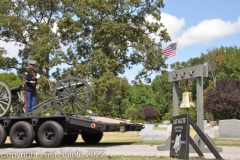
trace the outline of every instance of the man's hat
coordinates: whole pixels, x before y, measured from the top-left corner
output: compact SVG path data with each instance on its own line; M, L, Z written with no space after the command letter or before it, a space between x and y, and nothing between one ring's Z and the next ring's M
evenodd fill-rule
M36 65L34 64L38 63L34 60L29 60L28 64Z

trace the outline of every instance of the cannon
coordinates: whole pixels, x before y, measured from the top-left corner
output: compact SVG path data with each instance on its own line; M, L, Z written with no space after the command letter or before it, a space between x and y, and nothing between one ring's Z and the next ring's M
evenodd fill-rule
M52 98L48 99L41 103L35 106L30 113L24 112L24 103L23 96L20 95L20 93L23 89L22 85L13 88L9 88L5 83L0 81L0 117L12 115L16 115L24 117L27 116L32 116L36 115L40 113L44 110L52 106L63 115L80 115L85 113L90 106L92 99L92 93L90 85L82 79L75 77L67 77L57 83L52 91Z
M57 147L62 144L67 145L74 143L77 140L79 133L86 144L98 144L101 140L104 132L114 132L139 131L143 129L143 125L105 117L100 117L98 116L94 117L83 115L89 109L92 98L92 92L89 84L85 81L76 77L68 77L57 82L52 92L52 97L34 107L30 113L24 112L24 102L23 97L21 94L23 89L22 85L10 89L5 83L0 81L0 147L4 146L7 136L9 136L12 145L17 148L25 148L31 146L34 140L43 147L48 148L52 148ZM56 110L58 114L47 116L37 116L44 110L53 106Z

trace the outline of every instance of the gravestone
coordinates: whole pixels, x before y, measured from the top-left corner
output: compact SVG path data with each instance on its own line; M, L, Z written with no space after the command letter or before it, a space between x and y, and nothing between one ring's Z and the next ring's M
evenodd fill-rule
M215 126L211 129L218 131L219 131L219 126Z
M208 128L207 120L204 120L204 128Z
M167 130L169 133L170 135L172 131L172 124L167 126Z
M158 123L158 128L167 128L169 126L165 125L167 124L161 123L159 125Z
M146 131L141 131L140 136L140 141L147 141L151 140L149 141L155 140L162 141L166 140L169 135L169 132L165 130L151 130L153 131L149 130L144 130Z
M167 125L171 123L169 120L166 120L161 123L167 124Z
M240 139L240 120L234 119L230 119L228 120L220 120L219 123L219 134L220 138L233 139Z
M154 124L144 124L145 128L144 126L144 130L143 128L142 131L149 130L154 130Z
M140 135L140 141L144 141L155 140L163 141L169 136L169 132L167 131L158 130L154 130L154 125L152 124L145 124L145 128L141 130Z
M211 138L216 138L216 131L213 129L204 129L205 134L206 134Z

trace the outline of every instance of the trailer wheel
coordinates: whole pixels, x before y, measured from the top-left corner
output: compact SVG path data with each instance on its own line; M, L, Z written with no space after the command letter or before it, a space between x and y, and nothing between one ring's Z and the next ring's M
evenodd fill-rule
M7 136L6 131L3 125L1 123L0 126L0 147L5 143Z
M95 134L84 132L83 131L81 132L82 138L86 144L95 144L99 143L103 136L103 132L99 132Z
M78 134L74 134L70 135L64 135L64 137L62 143L64 145L68 144L72 144L75 143L78 138Z
M17 148L22 148L29 147L32 143L34 139L35 135L35 133L31 124L27 122L21 121L19 121L12 126L10 130L10 140L13 146Z
M45 121L40 127L38 131L38 137L39 143L44 147L48 147L46 148L52 147L56 147L61 144L62 140L63 140L64 132L62 126L58 123L54 121Z

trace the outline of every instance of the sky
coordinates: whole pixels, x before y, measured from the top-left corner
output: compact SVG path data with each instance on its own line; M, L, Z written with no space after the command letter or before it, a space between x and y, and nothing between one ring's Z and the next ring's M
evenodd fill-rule
M173 57L168 58L166 61L167 64L172 64L177 61L186 61L192 58L199 57L201 53L205 53L209 49L218 48L222 46L227 47L231 46L235 46L240 47L240 0L164 0L165 7L161 9L161 14L162 18L161 21L166 27L168 32L171 37L172 41L168 43L163 43L163 50L168 44L172 43L177 42L177 55ZM15 46L14 43L6 43L0 40L0 47L4 47L8 52L8 56L12 57L17 55L19 47ZM141 68L141 66L137 66L130 70L126 72L123 76L127 77L130 82ZM150 78L154 78L157 75L153 74ZM151 21L151 17L148 17L149 21Z
M168 45L172 43L177 42L177 55L173 57L168 58L165 62L170 65L178 61L180 62L189 60L191 58L200 57L202 53L207 53L207 50L210 50L214 48L234 46L240 47L240 0L164 0L165 7L161 9L161 13L162 17L161 21L165 26L170 36L172 41L167 43L163 43L163 49ZM125 75L129 80L134 78L133 74L140 70L140 66L133 68L136 70L130 71ZM156 75L155 73L151 76L152 80Z

